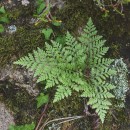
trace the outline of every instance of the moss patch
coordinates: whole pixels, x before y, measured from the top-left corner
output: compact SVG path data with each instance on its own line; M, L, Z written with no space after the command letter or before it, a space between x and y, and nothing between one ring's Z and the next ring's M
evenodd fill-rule
M20 88L15 86L12 84L6 82L5 84L0 84L0 101L4 102L8 108L12 111L13 111L13 113L16 125L17 124L22 124L31 123L35 118L36 120L36 114L38 110L36 108L36 103L35 99L26 92L26 90Z
M39 31L39 29L30 28L24 27L18 27L18 29L16 33L11 35L8 34L8 36L6 35L2 37L0 37L0 63L1 63L0 65L4 65L9 62L9 63L13 61L10 60L13 60L13 57L20 57L27 54L28 52L32 52L32 50L36 49L38 47L43 47L44 45L44 41L42 36Z

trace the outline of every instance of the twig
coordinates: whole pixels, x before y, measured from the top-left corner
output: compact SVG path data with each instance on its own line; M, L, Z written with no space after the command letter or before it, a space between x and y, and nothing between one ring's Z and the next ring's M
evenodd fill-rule
M61 122L56 124L55 126L54 124L54 127L63 123L64 123L75 120L80 119L85 117L86 116L81 116L79 117L67 120Z
M65 120L55 125L58 125L65 122L71 121L77 119L79 119L84 117L86 116L74 116L72 117L60 118L51 120L45 123L44 124L42 128L46 128L44 127L53 122L54 122L62 120Z
M44 124L48 122L49 118L42 124L42 125L39 129L39 130L43 130L45 125Z
M42 113L39 121L38 122L37 126L36 126L35 130L38 130L39 127L43 118L45 114L45 112L47 108L48 104L46 104Z

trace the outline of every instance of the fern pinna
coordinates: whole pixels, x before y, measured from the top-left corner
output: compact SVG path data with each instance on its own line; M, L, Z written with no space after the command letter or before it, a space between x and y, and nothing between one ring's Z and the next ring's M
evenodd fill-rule
M25 68L29 68L34 71L34 77L38 77L37 82L44 81L46 81L46 88L56 87L56 91L55 96L53 102L56 102L69 96L72 94L72 91L82 92L81 96L83 97L87 97L89 98L88 105L91 105L96 111L100 118L102 122L104 122L105 116L109 107L111 104L109 99L114 97L110 92L111 90L115 88L115 86L109 83L109 76L115 74L114 70L110 69L110 65L113 61L112 59L104 58L103 57L106 53L108 51L108 47L103 47L106 40L102 40L102 36L97 35L97 32L95 27L92 22L91 18L90 18L83 33L82 34L77 40L68 32L67 31L66 37L66 41L64 46L58 42L52 41L51 40L52 44L50 46L47 42L46 45L45 51L39 48L37 50L33 51L33 54L28 54L28 56L23 57L19 60L14 63L17 64L27 67Z

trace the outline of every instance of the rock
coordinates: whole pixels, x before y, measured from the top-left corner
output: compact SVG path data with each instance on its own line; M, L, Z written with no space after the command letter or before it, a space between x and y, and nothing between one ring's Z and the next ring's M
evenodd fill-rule
M22 5L27 6L30 2L27 0L23 0L21 1Z
M46 0L46 4L51 4L52 9L53 7L57 7L59 9L63 8L65 2L62 0Z
M37 96L39 94L39 90L35 88L36 84L36 80L37 79L33 78L33 73L32 71L19 68L14 69L13 65L6 65L6 67L2 68L1 67L0 74L0 82L8 81L13 84L19 87L24 88L28 91L29 94L33 96Z
M7 109L3 103L0 103L0 130L8 130L9 125L11 124L15 124L14 121L14 120L13 116L12 116L10 111L8 110Z
M14 25L10 25L12 26L8 26L8 28L7 32L10 34L12 34L16 32L17 31L17 27Z

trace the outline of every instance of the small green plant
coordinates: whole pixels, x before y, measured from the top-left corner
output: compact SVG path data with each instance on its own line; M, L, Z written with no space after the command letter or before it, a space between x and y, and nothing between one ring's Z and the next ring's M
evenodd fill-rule
M92 20L90 18L81 36L77 40L68 32L67 32L65 41L64 45L54 41L51 41L52 45L46 43L45 51L39 48L32 53L34 54L28 54L28 56L23 57L18 60L13 64L18 64L24 67L29 68L34 71L34 77L37 77L37 82L46 81L46 89L54 87L56 88L56 91L53 102L57 102L70 96L74 90L82 94L80 95L89 99L87 104L97 111L96 112L99 116L103 124L108 108L111 104L110 99L114 97L110 92L116 87L109 82L109 77L117 72L110 68L110 64L114 61L113 59L103 58L109 48L104 46L106 40L102 40L102 36L97 35L96 27L93 24Z
M40 95L36 98L37 102L37 108L41 107L43 104L48 103L49 99L49 96L44 94L45 93L40 93Z
M42 32L43 33L46 40L49 40L51 35L53 32L54 31L50 28L46 28L48 29L43 29Z
M41 14L44 9L46 8L46 4L45 4L44 0L36 0L37 8L36 12L37 14Z
M19 126L14 125L10 125L9 128L9 130L34 130L35 126L35 124L33 123L31 124L27 124Z
M60 20L56 20L56 17L52 16L51 11L52 5L48 2L50 1L46 1L46 2L42 0L36 0L37 9L36 12L35 16L38 18L38 21L35 23L36 25L40 22L50 23L49 22L52 24L56 26L60 26L61 25L61 21Z
M3 24L5 23L9 23L8 15L7 14L3 5L1 8L0 6L0 33L4 32L4 28Z
M47 28L46 26L44 29L43 28L41 32L44 36L46 40L49 40L51 36L53 33L53 29L51 28L52 24L54 26L59 26L61 25L61 21L56 19L56 17L52 16L51 11L51 4L47 2L49 2L50 1L45 2L42 0L37 0L36 2L37 8L35 16L36 16L37 20L35 24L36 25L40 24L38 23L43 23L47 24Z

